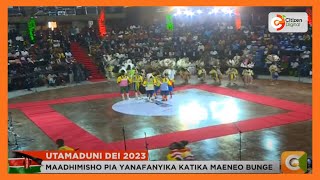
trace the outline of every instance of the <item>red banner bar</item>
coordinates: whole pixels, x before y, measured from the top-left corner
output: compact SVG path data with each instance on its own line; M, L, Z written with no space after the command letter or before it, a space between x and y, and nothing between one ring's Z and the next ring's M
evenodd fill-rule
M141 151L17 151L20 153L30 156L34 158L42 159L44 161L143 161L148 160L148 152L145 150Z

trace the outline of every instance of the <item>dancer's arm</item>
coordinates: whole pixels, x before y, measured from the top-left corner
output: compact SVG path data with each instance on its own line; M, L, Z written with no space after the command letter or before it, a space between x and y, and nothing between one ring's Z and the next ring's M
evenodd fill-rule
M122 77L120 75L117 79L117 83L120 83L122 79Z

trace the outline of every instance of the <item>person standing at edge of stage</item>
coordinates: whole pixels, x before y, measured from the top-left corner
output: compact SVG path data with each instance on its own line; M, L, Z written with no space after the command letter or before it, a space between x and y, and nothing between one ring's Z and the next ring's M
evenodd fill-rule
M131 80L126 74L124 70L123 69L120 73L120 75L117 79L117 83L119 84L120 88L120 92L123 100L125 100L124 92L125 93L126 93L128 101L130 99L129 94L129 84L131 84Z
M170 97L170 99L172 99L174 86L175 76L176 71L175 70L171 70L169 77L169 79L170 83L168 85Z
M169 78L168 79L168 75L169 74L165 73L163 78L162 79L161 86L160 84L160 89L162 97L162 101L166 101L168 100L167 96L169 95L169 87L171 84L171 82Z
M57 147L58 145L58 150L65 151L74 151L76 150L72 148L68 146L67 147L64 143L64 140L62 139L57 139L56 142Z

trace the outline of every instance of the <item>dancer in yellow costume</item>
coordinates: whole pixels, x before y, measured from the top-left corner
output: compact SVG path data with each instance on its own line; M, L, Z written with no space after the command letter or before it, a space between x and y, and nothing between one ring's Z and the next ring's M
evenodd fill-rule
M216 84L217 80L220 86L221 85L222 75L222 74L219 67L217 66L213 66L212 70L208 73L212 76L212 77Z
M266 64L271 64L268 69L270 73L271 79L271 85L273 85L278 84L277 79L278 81L279 74L283 68L279 68L278 64L280 61L280 59L278 55L271 54L266 57Z
M237 58L233 58L235 59L229 60L227 62L227 66L229 66L228 70L226 72L227 76L228 74L229 80L229 85L236 85L236 83L234 82L236 82L238 78L238 74L239 74L237 69L236 68L239 64L239 60Z
M245 68L242 73L244 80L245 86L247 86L251 84L252 84L253 78L254 73L252 69L248 68Z
M135 74L137 70L137 69L134 68L133 65L129 65L127 69L129 78L131 78L132 79Z
M234 68L229 68L226 73L228 75L229 79L229 84L235 84L236 80L237 82L238 74L238 70Z
M186 68L182 68L179 73L180 73L181 78L183 79L185 84L188 84L191 74L190 73Z
M269 70L271 77L271 82L272 80L271 85L273 85L278 84L277 79L278 81L279 74L281 71L281 70L277 65L275 61L269 68Z
M202 67L198 67L200 66L196 67L197 71L198 80L199 78L201 82L204 82L206 77L206 70Z
M168 69L164 70L163 74L168 74L168 77L170 81L170 84L168 86L169 90L170 98L171 99L173 95L174 86L175 78L176 71L172 68L170 69Z
M138 99L140 99L141 94L140 91L140 86L141 86L143 82L143 78L142 75L139 74L138 70L136 70L133 76L132 80L133 84L133 88L135 92L135 97Z
M161 76L159 72L155 73L155 79L154 77L155 81L155 89L154 94L156 100L157 96L159 93L161 82Z
M160 87L160 89L162 97L162 101L166 101L168 100L169 90L169 86L172 86L172 84L169 78L168 79L168 74L165 74L163 78L162 79Z
M244 84L245 87L252 84L253 80L253 76L254 74L253 69L254 65L252 57L249 57L245 59L241 64L241 68L243 68L242 74L243 78Z
M126 75L125 70L124 72L122 69L121 74L117 79L117 83L119 84L120 88L120 92L123 100L125 100L125 96L124 93L126 93L128 101L130 99L129 94L129 86L131 83L131 79Z
M155 81L154 77L151 73L149 74L148 74L146 79L143 84L145 87L148 100L151 102L153 101L153 98L155 87L156 82Z

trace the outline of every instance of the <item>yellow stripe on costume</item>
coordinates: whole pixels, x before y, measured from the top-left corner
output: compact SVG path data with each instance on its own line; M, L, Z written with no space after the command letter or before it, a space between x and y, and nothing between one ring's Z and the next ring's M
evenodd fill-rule
M120 83L123 79L127 79L129 84L133 83L132 82L132 79L125 75L126 76L122 76L122 75L117 78L117 83Z
M233 80L234 78L234 74L232 72L230 75L230 79Z
M161 85L161 78L158 76L155 77L156 84L154 85L159 86Z
M67 146L63 146L61 147L57 150L66 151L76 151L72 148Z
M143 86L146 86L148 82L149 81L145 80L144 79ZM156 82L155 79L153 79L153 83L155 86Z

